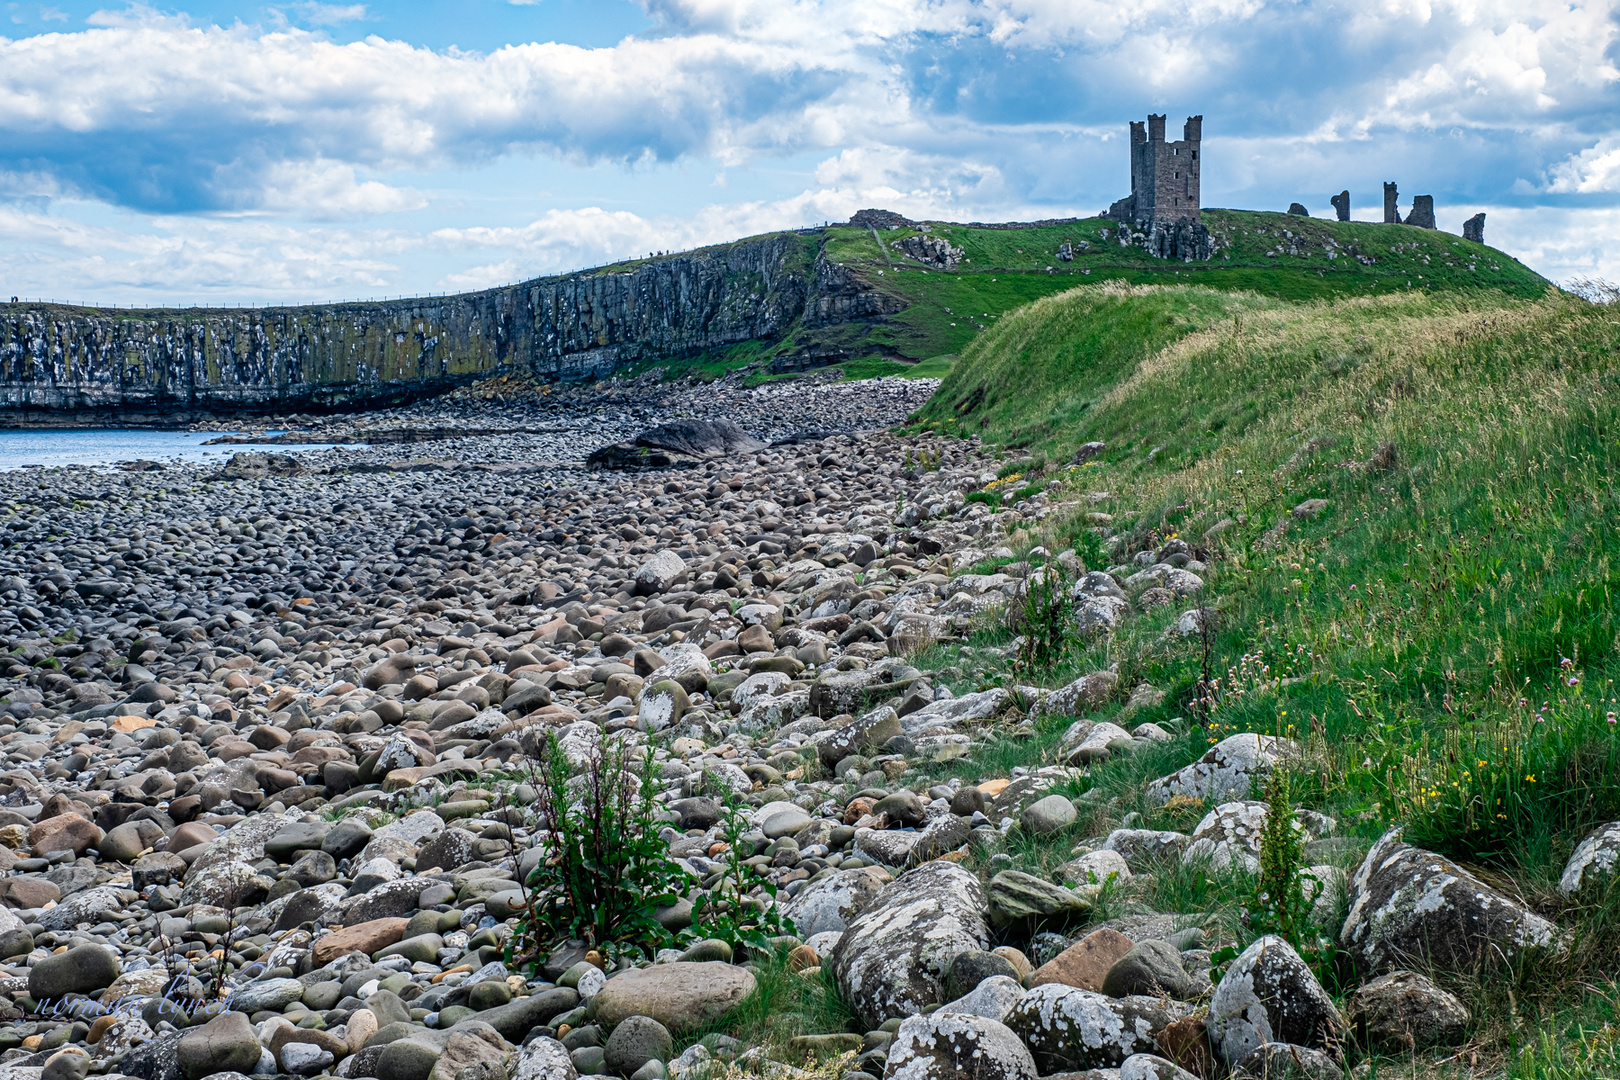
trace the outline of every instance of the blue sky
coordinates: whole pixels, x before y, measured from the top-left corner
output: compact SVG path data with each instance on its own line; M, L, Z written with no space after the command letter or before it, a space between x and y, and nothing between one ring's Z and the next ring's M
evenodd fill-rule
M1330 194L1349 187L1358 218L1375 217L1384 179L1434 197L1442 229L1486 210L1488 239L1554 279L1620 276L1620 1L1466 0L578 0L468 0L462 3L97 5L0 1L0 294L117 304L294 302L456 291L833 218L873 205L933 219L1002 220L1095 213L1127 191L1126 124L1150 111L1205 115L1205 204L1282 210L1295 199L1325 217Z

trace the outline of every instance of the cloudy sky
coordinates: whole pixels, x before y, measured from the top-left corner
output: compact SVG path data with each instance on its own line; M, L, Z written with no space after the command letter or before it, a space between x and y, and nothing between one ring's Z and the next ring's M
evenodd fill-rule
M1126 123L1150 112L1205 115L1205 205L1283 209L1294 199L1330 217L1329 195L1350 188L1356 218L1376 218L1384 179L1435 198L1440 227L1454 232L1475 211L1488 211L1487 238L1553 279L1620 274L1620 0L599 0L259 4L201 0L174 7L0 1L0 293L101 303L290 302L468 290L634 255L845 217L866 205L958 221L1090 215L1127 192Z

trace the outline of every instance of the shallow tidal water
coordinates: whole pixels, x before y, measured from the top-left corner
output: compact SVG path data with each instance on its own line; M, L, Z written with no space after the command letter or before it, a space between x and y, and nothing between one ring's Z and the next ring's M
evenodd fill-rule
M254 446L250 445L205 446L207 441L228 433L122 429L54 429L46 430L0 430L0 470L41 467L113 465L142 459L167 463L223 463L239 451L267 450L279 453L298 453L331 449L335 444Z

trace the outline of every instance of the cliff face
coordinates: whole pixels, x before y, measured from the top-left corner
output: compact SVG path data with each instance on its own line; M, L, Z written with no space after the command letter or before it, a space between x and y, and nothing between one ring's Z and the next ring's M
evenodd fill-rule
M868 318L896 308L894 301L820 258L818 237L789 232L607 270L538 279L517 285L463 296L378 303L247 310L118 311L31 305L0 305L0 424L96 419L143 422L236 412L354 407L410 400L493 374L525 369L544 380L599 378L640 359L683 356L750 339L779 339L797 323L818 324Z

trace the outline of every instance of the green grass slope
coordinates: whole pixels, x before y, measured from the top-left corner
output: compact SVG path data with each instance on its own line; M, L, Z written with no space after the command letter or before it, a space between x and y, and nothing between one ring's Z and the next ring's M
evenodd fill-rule
M1009 316L966 352L928 410L927 426L1028 444L1034 452L1007 463L1023 499L1056 477L1070 506L1012 533L1014 549L1097 550L1100 535L1119 538L1105 561L1120 563L1181 537L1207 565L1204 602L1215 612L1210 645L1172 631L1188 601L1140 613L1111 639L1072 642L1060 662L1035 676L1047 685L1116 664L1124 694L1142 680L1168 691L1164 703L1130 719L1204 719L1160 759L1095 767L1086 783L1114 799L1110 815L1138 810L1142 828L1189 828L1208 807L1150 807L1140 800L1143 781L1236 730L1289 735L1306 746L1294 798L1337 819L1341 833L1370 838L1399 823L1411 841L1465 862L1569 930L1570 954L1559 963L1528 963L1498 979L1443 976L1475 1009L1472 1076L1614 1076L1620 1065L1610 1033L1620 1029L1620 888L1571 901L1553 888L1574 846L1596 826L1620 818L1620 531L1620 310L1551 291L1533 299L1474 289L1300 302L1192 287L1109 284L1049 297ZM1158 904L1238 904L1234 886L1175 880L1155 883ZM991 677L979 647L929 658L972 683ZM1002 754L995 767L1041 762L1062 722ZM1403 1075L1438 1075L1445 1052L1384 1068ZM1108 443L1100 459L1067 468L1068 450L1092 439ZM1200 715L1201 679L1217 684L1214 706Z
M964 252L961 264L951 273L931 269L891 247L921 231L913 227L882 231L838 225L821 232L821 254L907 305L897 314L875 321L814 330L796 327L779 342L746 342L680 361L653 361L641 366L709 378L750 366L762 375L777 358L806 349L841 350L854 358L843 365L848 378L888 375L937 376L949 362L1016 309L1084 283L1186 283L1286 300L1378 295L1409 291L1438 292L1491 290L1523 298L1539 296L1549 283L1503 252L1441 232L1396 225L1334 222L1276 213L1208 209L1204 215L1215 253L1208 263L1173 262L1154 258L1140 247L1119 245L1117 223L1102 217L1025 229L1000 229L931 222L927 230ZM1056 252L1067 242L1073 260L1060 261ZM922 372L913 367L919 361L936 361Z

